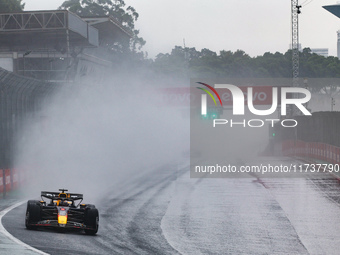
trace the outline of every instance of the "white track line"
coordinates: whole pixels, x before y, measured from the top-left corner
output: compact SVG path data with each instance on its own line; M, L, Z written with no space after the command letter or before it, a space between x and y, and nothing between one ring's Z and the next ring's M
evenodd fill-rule
M29 250L30 250L39 254L45 255L49 255L49 254L39 250L23 242L16 238L7 231L2 224L2 219L8 212L17 207L25 203L27 201L21 201L7 208L2 211L0 211L0 233L4 234L7 237L14 242L24 247Z

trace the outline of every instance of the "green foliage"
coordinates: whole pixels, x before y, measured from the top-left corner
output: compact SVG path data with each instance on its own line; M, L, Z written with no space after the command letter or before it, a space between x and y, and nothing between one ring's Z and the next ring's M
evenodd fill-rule
M195 48L184 48L177 45L170 54L158 54L152 65L153 69L158 73L169 74L184 77L213 77L260 78L292 78L292 53L290 49L284 54L278 52L274 53L266 52L261 56L251 57L242 50L238 50L234 52L222 50L218 54L205 48L198 52ZM340 78L340 60L336 57L325 57L313 54L309 48L305 48L300 54L300 77L317 78Z
M179 78L183 78L187 79L192 77L199 78L217 78L221 77L230 78L292 78L292 53L290 49L284 54L278 52L274 53L266 52L261 56L251 57L241 50L235 52L222 50L218 54L208 49L203 49L199 52L194 48L184 48L176 45L170 54L158 54L155 59L150 65L153 71L160 76L164 75ZM336 57L325 57L313 54L309 48L305 48L300 54L300 66L299 75L303 86L305 77L309 88L313 92L321 92L324 94L332 94L340 85L337 78L340 78L340 60Z
M133 34L133 37L130 45L122 45L122 48L127 49L125 48L130 47L133 52L140 50L145 43L144 39L138 36L140 31L135 28L135 22L138 19L139 15L134 8L130 6L126 7L124 0L67 0L58 8L68 10L80 16L111 16L115 18L120 24Z
M0 12L18 12L23 11L25 4L21 2L23 1L21 0L0 0Z

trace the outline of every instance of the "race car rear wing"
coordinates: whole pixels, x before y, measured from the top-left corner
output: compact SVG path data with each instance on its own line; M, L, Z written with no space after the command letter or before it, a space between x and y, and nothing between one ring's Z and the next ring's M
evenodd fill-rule
M55 199L63 199L75 201L76 200L83 200L83 194L70 193L66 193L67 197L66 198L62 197L59 197L60 192L56 192L42 191L41 194L42 199L43 197L54 200Z

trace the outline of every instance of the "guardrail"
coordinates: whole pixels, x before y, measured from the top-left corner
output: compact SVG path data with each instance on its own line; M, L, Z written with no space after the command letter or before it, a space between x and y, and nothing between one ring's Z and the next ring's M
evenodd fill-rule
M282 154L285 156L291 156L306 157L320 160L335 164L340 164L340 147L335 146L323 143L313 142L306 142L299 140L287 140L282 142Z

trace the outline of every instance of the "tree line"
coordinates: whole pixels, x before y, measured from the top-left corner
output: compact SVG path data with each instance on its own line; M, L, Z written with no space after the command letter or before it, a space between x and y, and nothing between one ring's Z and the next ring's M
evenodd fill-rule
M106 45L109 54L112 54L112 61L119 63L124 62L124 66L129 66L133 68L147 69L153 73L160 76L171 76L180 78L201 77L205 77L260 78L288 78L292 77L292 50L283 53L278 52L274 53L267 52L260 56L251 57L242 50L232 51L223 50L217 53L205 48L199 51L194 48L187 47L175 46L170 53L160 53L153 59L149 59L146 53L141 50L145 44L145 40L139 36L139 31L134 27L139 15L133 6L127 6L124 0L65 0L59 8L71 11L81 16L96 16L111 15L121 23L132 35L131 41L124 45L119 45L115 42ZM340 60L336 57L325 57L312 53L309 48L305 48L300 53L300 65L299 76L311 78L340 78ZM5 12L22 11L24 7L22 0L0 0L1 11Z
M180 46L175 46L170 53L162 53L158 54L152 64L153 69L157 72L172 75L178 75L196 77L221 77L244 78L288 78L292 77L292 51L289 50L285 53L278 52L274 53L267 52L260 56L251 57L242 50L238 50L234 52L222 50L218 53L205 48L199 51L194 48L184 48ZM325 57L312 53L311 48L305 48L300 52L299 57L300 61L299 72L299 77L318 78L340 78L340 60L335 56Z

